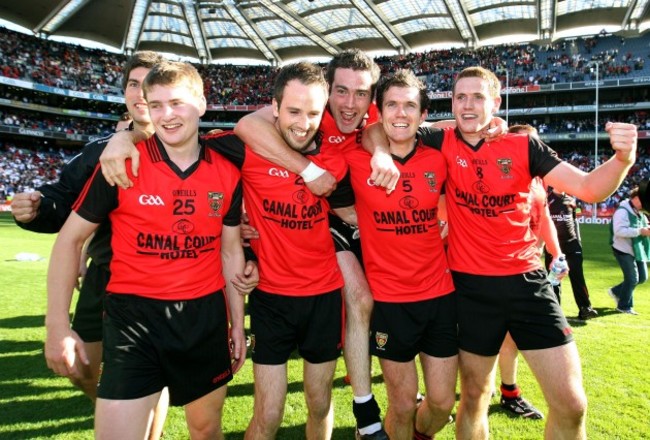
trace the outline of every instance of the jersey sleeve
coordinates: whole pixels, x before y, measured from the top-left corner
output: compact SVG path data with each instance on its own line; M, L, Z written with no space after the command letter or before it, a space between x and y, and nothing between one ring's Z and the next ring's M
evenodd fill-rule
M48 233L57 233L65 222L71 211L74 204L87 181L93 173L108 139L108 138L87 144L82 152L69 161L62 170L58 182L47 184L36 189L43 195L38 213L35 219L28 223L16 222L21 228L35 232Z
M431 147L441 151L444 137L444 132L442 129L431 127L420 127L417 132L417 136L424 146Z
M236 187L233 192L230 207L223 219L223 224L227 226L237 226L241 223L242 201L242 182L240 178L237 183Z
M95 169L91 177L83 188L79 197L72 207L75 212L87 221L98 224L103 222L108 216L110 212L116 208L118 203L118 187L113 187L108 184L103 175L99 163Z
M555 151L538 139L529 136L529 162L530 172L532 176L538 176L542 178L560 163L562 162Z
M235 135L231 132L223 132L218 134L201 137L201 142L207 147L219 153L223 156L240 170L243 166L245 158L245 144Z

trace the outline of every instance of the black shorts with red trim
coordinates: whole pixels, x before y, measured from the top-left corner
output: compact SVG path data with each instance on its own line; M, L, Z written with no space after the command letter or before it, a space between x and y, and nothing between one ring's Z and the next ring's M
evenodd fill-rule
M510 333L519 350L533 350L551 348L567 344L573 340L571 329L549 282L545 271L542 269L522 274L507 276L483 276L456 272L452 272L458 298L459 349L472 353L485 356L497 355L507 331Z
M457 323L456 314L456 294L452 293L426 300L406 303L394 303L375 301L370 326L370 353L378 357L399 362L407 362L412 360L421 352L433 357L442 358L458 355Z
M226 303L223 290L196 299L183 301L166 301L121 294L107 294L105 302L103 366L98 386L98 398L124 400L141 398L160 391L167 385L170 395L170 404L177 406L185 405L227 384L232 378Z

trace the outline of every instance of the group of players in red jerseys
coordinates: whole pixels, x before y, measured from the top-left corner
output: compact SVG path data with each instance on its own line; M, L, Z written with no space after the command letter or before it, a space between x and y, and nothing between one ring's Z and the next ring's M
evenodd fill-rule
M501 102L499 80L483 67L469 67L457 75L452 96L453 128L426 127L428 99L424 85L411 71L402 70L380 81L378 65L360 50L346 50L332 58L324 78L320 67L305 62L285 66L277 78L272 106L242 118L233 133L198 137L198 120L205 110L205 99L196 90L197 79L179 63L162 62L142 80L155 134L149 141L141 131L124 131L114 135L55 244L48 282L48 363L59 375L80 376L79 338L70 332L67 316L82 240L107 218L113 224L111 274L104 314L104 366L97 402L96 432L99 437L115 437L115 417L127 416L120 435L143 438L150 434L150 417L164 387L168 387L172 404L184 405L192 438L222 438L220 415L226 384L244 361L243 296L249 292L250 336L255 386L254 413L245 435L251 439L275 438L281 423L287 389L287 360L296 348L303 359L308 438L330 438L333 426L331 390L336 361L342 348L352 385L357 439L428 439L446 425L455 403L456 377L460 371L461 395L456 420L457 439L488 438L487 411L493 387L496 358L508 332L537 377L549 407L545 434L550 438L584 438L587 400L583 389L579 356L567 322L540 263L537 240L530 227L530 187L533 177L591 203L607 197L617 188L636 158L636 126L617 122L607 126L615 156L588 174L560 160L553 150L531 135L494 134L490 127ZM379 357L388 398L384 427L370 382L370 354ZM240 228L233 218L243 205L248 217L249 257L258 264L253 270L233 244ZM418 376L414 358L419 355L425 387L424 399L418 399ZM449 223L448 251L444 249L438 226L440 219ZM126 172L126 157L131 159L132 172Z

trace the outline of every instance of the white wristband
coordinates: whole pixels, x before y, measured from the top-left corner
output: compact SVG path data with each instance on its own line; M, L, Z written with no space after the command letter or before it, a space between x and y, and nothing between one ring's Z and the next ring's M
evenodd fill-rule
M306 184L307 183L312 182L324 174L326 171L310 161L310 163L300 174Z

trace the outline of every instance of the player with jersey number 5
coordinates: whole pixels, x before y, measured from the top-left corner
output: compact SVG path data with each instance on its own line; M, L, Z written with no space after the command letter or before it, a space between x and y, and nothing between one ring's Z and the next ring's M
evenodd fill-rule
M545 183L589 202L604 200L620 185L636 158L637 130L633 124L607 123L606 127L614 153L613 157L588 174L559 159L554 151L534 137L507 134L499 139L487 142L479 135L491 121L501 102L499 80L491 71L478 67L469 67L457 74L452 93L452 109L458 129L440 131L422 129L422 142L440 150L447 161L448 172L446 196L449 231L448 258L458 296L459 360L461 395L456 421L457 439L487 439L489 431L487 414L494 378L496 357L505 335L509 332L539 382L549 407L545 433L548 438L586 438L585 424L587 400L583 387L579 355L568 323L553 292L540 261L536 238L530 229L529 186L534 175L543 178ZM364 147L388 156L387 141L379 125L365 131ZM379 168L371 175L375 181L393 183L400 177Z

